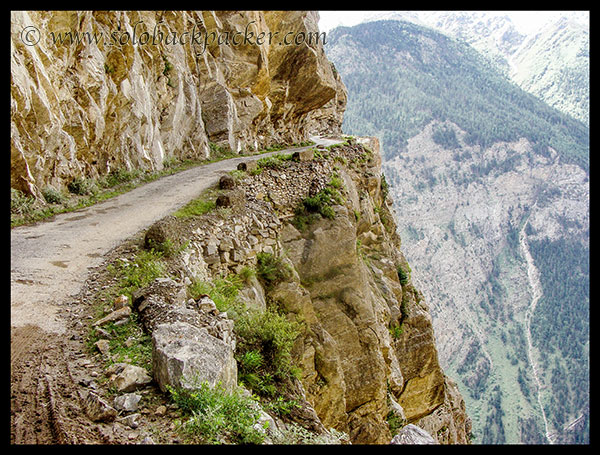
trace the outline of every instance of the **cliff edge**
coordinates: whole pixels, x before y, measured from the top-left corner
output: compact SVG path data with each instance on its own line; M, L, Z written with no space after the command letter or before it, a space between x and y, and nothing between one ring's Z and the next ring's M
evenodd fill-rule
M410 268L402 254L385 182L382 178L378 140L360 137L341 144L243 162L237 171L222 176L220 183L184 208L154 224L133 243L128 255L122 255L108 267L118 272L89 302L97 301L108 293L129 295L136 321L152 341L152 356L143 363L162 391L193 390L203 383L233 391L240 385L253 393L273 422L266 433L276 443L278 434L300 426L315 435L345 434L352 444L387 444L410 423L429 434L433 443L469 443L470 423L461 394L439 365L429 309L410 279ZM161 267L157 278L144 286L122 287L132 263L145 270L150 266L139 259L150 254ZM92 339L101 342L106 332L93 332ZM102 314L109 323L116 310Z

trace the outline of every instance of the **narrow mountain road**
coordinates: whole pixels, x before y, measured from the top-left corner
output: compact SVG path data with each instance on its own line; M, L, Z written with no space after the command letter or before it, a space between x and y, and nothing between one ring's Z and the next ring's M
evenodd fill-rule
M240 162L280 153L303 150L311 147L287 149L251 157L241 157L199 166L152 182L93 206L74 212L57 215L51 220L31 226L18 227L11 230L11 444L77 444L130 443L129 435L115 434L111 429L90 422L82 412L81 380L90 381L90 373L100 368L94 359L87 356L85 347L86 327L79 294L92 272L101 266L107 254L127 240L160 219L175 211L216 183L221 175L235 169ZM314 137L316 145L330 145L341 141Z
M255 157L239 157L196 167L152 182L99 204L74 212L57 215L53 220L30 226L17 227L11 230L11 326L16 327L26 325L35 325L47 331L59 334L65 332L57 313L60 303L77 293L85 280L88 268L98 267L106 253L123 241L156 221L180 208L216 182L220 176L236 168L239 163ZM313 137L313 141L318 145L329 145L340 141ZM311 148L301 147L263 154L259 157Z

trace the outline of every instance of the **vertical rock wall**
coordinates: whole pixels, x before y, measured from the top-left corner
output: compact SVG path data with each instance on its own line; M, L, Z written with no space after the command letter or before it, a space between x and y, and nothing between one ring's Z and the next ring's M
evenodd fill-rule
M108 11L29 11L11 13L11 187L36 195L46 186L62 187L75 177L97 177L119 168L161 169L165 160L173 158L204 158L209 155L209 142L236 151L258 149L275 143L305 140L310 132L319 130L321 122L339 132L345 101L345 88L325 57L318 34L318 14L305 11L178 11L118 12ZM319 111L324 105L327 112L322 116Z

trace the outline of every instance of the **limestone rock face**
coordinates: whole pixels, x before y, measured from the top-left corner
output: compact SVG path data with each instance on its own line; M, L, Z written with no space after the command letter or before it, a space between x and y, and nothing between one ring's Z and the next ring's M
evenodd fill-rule
M387 424L387 416L390 411L387 389L402 408L407 421L416 422L438 410L448 421L461 420L461 430L452 434L444 442L466 442L464 401L460 410L451 406L446 378L439 364L431 318L420 294L411 283L400 284L396 266L408 267L400 249L400 241L395 232L395 225L381 189L381 164L377 140L371 140L368 144L372 152L368 161L357 173L355 169L341 169L337 171L344 183L345 205L336 206L334 220L320 219L301 232L289 224L281 234L282 247L298 274L296 288L288 283L281 285L269 294L270 298L292 311L300 313L310 326L301 348L304 371L304 384L309 399L326 427L332 426L348 433L353 443L388 443L391 439ZM428 430L436 432L443 427L442 418L429 422Z
M210 142L237 151L260 148L279 142L296 142L325 127L339 131L346 97L344 86L326 58L322 46L323 36L318 40L318 16L316 12L298 11L136 11L130 12L96 11L31 11L11 13L11 187L36 195L46 186L63 187L74 177L96 178L116 169L161 169L165 160L176 158L203 158L208 156Z

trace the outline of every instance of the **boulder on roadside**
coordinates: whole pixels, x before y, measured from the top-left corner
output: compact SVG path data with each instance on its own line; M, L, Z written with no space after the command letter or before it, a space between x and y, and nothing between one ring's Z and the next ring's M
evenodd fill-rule
M226 174L221 177L219 181L219 188L222 189L232 189L236 186L235 181L232 176Z
M238 208L243 206L246 201L246 198L244 192L238 189L232 189L234 190L229 190L219 195L216 200L216 207L229 207Z
M142 399L141 395L134 393L125 393L125 394L115 397L113 401L113 407L119 411L132 412L137 411L139 402Z
M132 300L134 309L138 312L142 324L147 332L151 333L156 325L167 322L171 319L171 313L178 308L184 308L187 297L187 291L185 286L169 278L157 278L147 286L137 291L133 294Z
M153 375L162 391L167 391L167 386L189 388L198 388L205 382L212 387L219 385L225 389L231 391L237 386L237 366L232 345L210 335L206 329L197 327L185 322L176 322L158 325L154 330L152 335L153 349Z
M108 371L114 370L115 374L111 378L111 384L115 387L118 392L132 392L146 386L148 384L153 380L148 374L144 368L123 363L113 365L114 369Z
M117 415L117 411L98 395L93 392L89 391L81 394L82 404L89 419L95 422L109 422L114 420Z
M258 164L256 160L252 160L254 161L248 161L240 163L237 167L238 170L247 171L245 172L250 172L257 169L258 168Z
M314 152L311 148L307 150L303 150L294 152L292 156L293 160L301 162L305 161L309 161L313 160L314 156Z
M168 241L173 241L175 236L175 226L177 219L173 216L168 216L153 224L147 231L144 238L144 247L147 249L153 249L162 250Z

